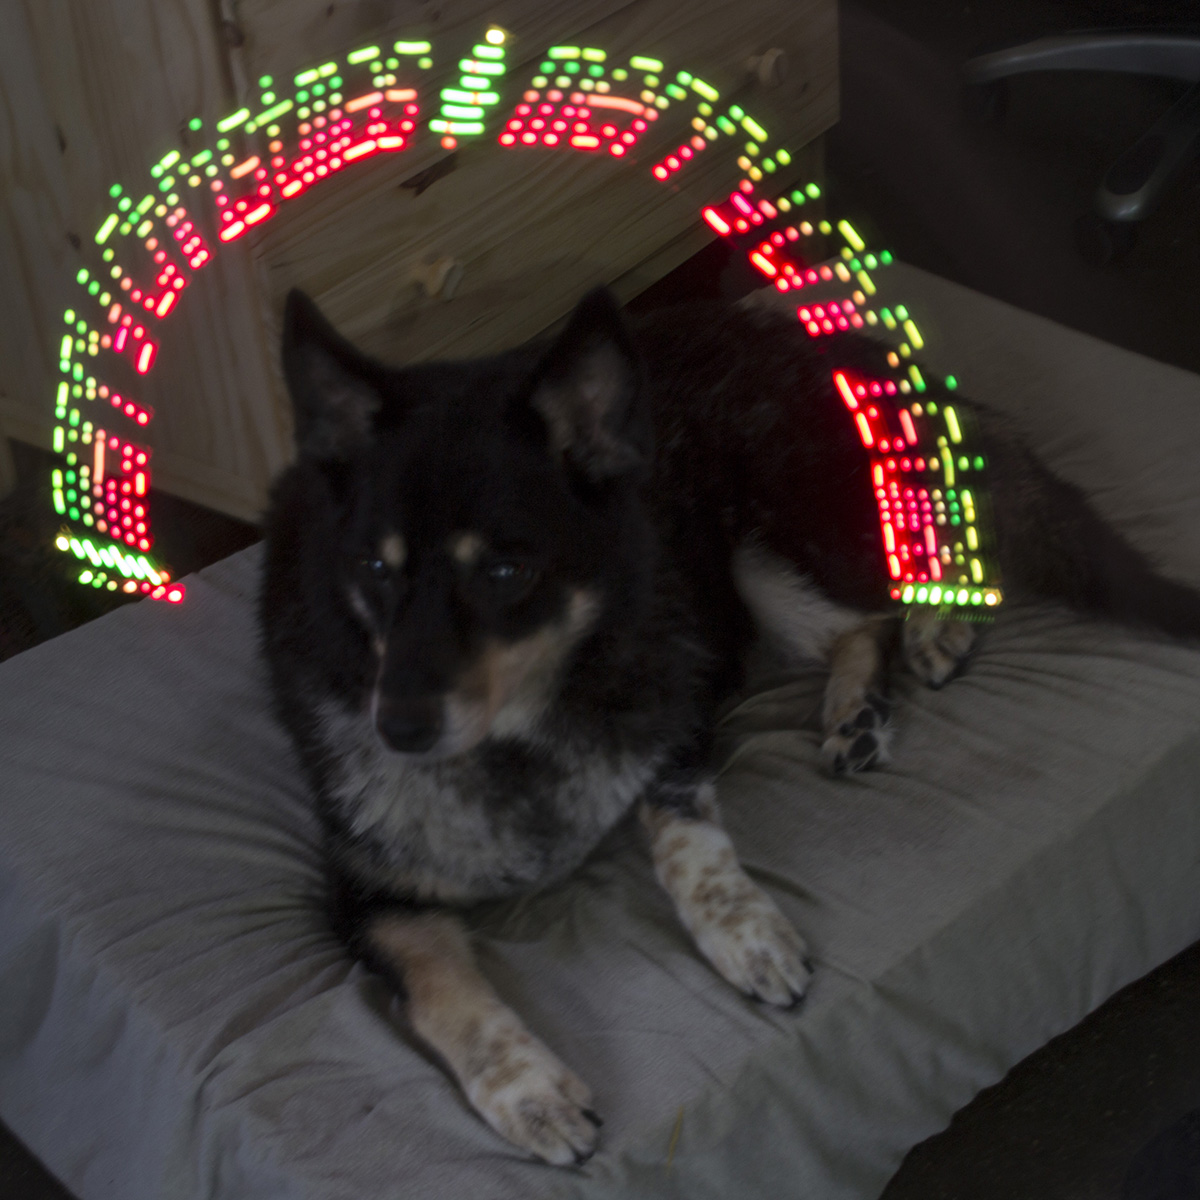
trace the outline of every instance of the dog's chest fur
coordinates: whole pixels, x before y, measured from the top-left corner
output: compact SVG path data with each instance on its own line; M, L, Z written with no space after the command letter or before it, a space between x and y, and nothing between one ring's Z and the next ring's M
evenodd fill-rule
M570 745L491 739L472 753L446 762L419 764L385 750L367 717L330 704L319 715L328 768L326 795L342 830L334 851L355 877L380 889L425 900L461 903L525 892L552 884L568 875L630 808L656 772L660 756L648 753L584 750Z

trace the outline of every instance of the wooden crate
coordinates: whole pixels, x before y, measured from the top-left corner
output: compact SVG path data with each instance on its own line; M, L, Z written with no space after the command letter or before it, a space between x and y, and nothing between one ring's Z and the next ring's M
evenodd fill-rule
M650 180L649 167L680 136L679 123L663 119L627 161L556 151L502 149L491 133L448 151L433 134L373 166L334 177L216 256L196 277L180 307L161 327L161 356L138 397L153 406L154 486L243 518L259 515L270 478L290 456L290 422L276 359L282 296L294 285L309 291L348 335L390 362L485 352L524 340L559 319L587 286L608 281L627 299L703 246L711 235L697 213L737 175L733 140L701 156L669 184ZM603 46L613 60L644 53L698 73L758 115L796 155L788 170L798 181L820 176L817 136L836 119L837 52L835 0L765 0L751 5L701 0L685 8L664 0L429 4L300 0L12 0L0 48L0 89L15 138L0 144L0 268L6 281L0 325L0 433L49 445L63 312L77 294L73 281L103 215L110 183L144 180L149 163L188 138L187 119L199 115L209 124L249 101L261 76L284 77L362 44L404 37L427 38L436 56L421 115L432 116L439 88L453 82L456 62L492 22L507 30L509 107L550 44ZM772 47L786 51L791 71L778 87L757 83L748 63ZM451 298L430 293L449 263L458 282Z

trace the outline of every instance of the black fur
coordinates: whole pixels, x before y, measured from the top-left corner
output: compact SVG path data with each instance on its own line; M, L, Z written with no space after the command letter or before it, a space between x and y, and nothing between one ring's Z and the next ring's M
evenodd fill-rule
M488 359L391 370L361 356L332 330L307 299L294 292L287 303L284 369L295 401L299 459L276 483L267 528L267 564L260 613L277 702L312 780L327 828L340 899L335 911L349 938L361 914L398 901L468 900L538 888L568 872L638 795L687 815L690 789L705 770L716 710L738 685L752 629L733 578L733 551L753 538L811 578L829 600L867 613L887 606L886 576L866 458L830 377L833 364L882 374L885 350L860 337L808 340L791 320L716 305L661 312L628 329L606 292L587 297L560 338ZM1080 491L1049 473L995 417L954 393L955 405L976 411L986 438L994 521L1007 593L1059 599L1079 609L1190 636L1200 633L1200 598L1163 578L1099 518ZM447 761L408 760L384 751L366 713L374 689L379 704L437 704L486 653L562 627L579 597L591 598L590 624L566 649L535 725L493 736ZM508 847L480 866L470 844L453 851L398 815L421 787L446 798L433 823L456 805L472 807L481 839ZM466 571L446 554L447 541L463 530L482 535L483 559ZM404 566L382 573L377 546L390 529L404 536ZM612 779L630 792L614 806ZM365 820L383 805L395 819Z

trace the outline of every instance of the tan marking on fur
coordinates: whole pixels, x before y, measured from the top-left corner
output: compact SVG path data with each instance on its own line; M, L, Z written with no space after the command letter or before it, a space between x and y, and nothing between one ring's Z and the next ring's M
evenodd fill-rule
M884 623L890 618L876 617L841 635L835 640L830 657L830 676L825 692L823 711L823 726L827 734L834 732L842 722L856 715L863 705L869 692L880 690L883 662L881 640L884 634Z
M970 623L950 618L941 618L935 610L910 612L902 627L901 641L905 663L917 678L930 687L940 687L954 675L971 648L977 635L976 627Z
M696 820L642 803L638 814L649 836L657 876L674 903L681 920L705 956L725 979L743 991L775 1004L787 1006L803 994L809 975L804 942L766 893L747 876L724 829L718 824L714 789L708 784L696 798L709 816Z
M451 535L448 544L448 549L454 559L463 566L473 566L479 559L484 549L485 545L483 538L478 533L470 532L458 532Z
M469 671L462 677L447 703L452 707L459 706L483 732L528 734L551 702L559 671L569 654L590 626L598 610L598 601L592 593L580 589L571 596L564 620L542 628L529 637L515 643L489 642Z
M478 1113L510 1142L552 1163L565 1165L593 1152L597 1129L583 1114L591 1105L590 1090L526 1029L518 1016L501 1001L474 963L465 931L458 919L442 912L413 915L392 914L375 919L367 934L374 952L392 967L404 984L409 1019L415 1032L442 1056Z
M407 556L407 548L404 538L397 532L392 531L385 535L380 541L378 551L380 557L385 564L393 570L399 570L405 563Z
M876 615L835 639L830 655L831 671L826 687L822 712L822 723L825 736L821 749L821 762L831 772L840 773L887 762L891 729L869 703L870 694L882 695L884 667L883 644L894 618ZM861 728L855 723L865 710L874 724ZM864 752L860 738L863 733L870 733L869 749Z

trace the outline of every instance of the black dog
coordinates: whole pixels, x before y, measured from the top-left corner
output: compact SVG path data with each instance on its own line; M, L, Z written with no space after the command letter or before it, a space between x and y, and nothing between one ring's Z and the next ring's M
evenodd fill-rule
M864 339L806 339L790 316L727 307L673 310L629 329L607 292L589 294L558 339L488 359L391 370L357 353L298 292L288 297L283 362L294 403L299 457L274 488L261 616L278 705L310 774L327 830L335 923L353 948L405 996L413 1029L440 1053L478 1111L507 1139L555 1164L582 1160L594 1150L597 1124L587 1087L531 1035L477 972L454 905L536 890L564 878L636 805L662 882L703 954L738 989L781 1007L802 996L810 973L802 939L741 867L717 814L710 746L717 707L736 690L755 629L767 629L798 655L830 660L824 760L836 772L883 760L888 731L884 678L890 647L925 681L939 687L962 665L975 627L933 614L900 621L889 615L876 504L861 443L830 380L830 361L883 374L886 350ZM1158 576L1093 511L984 414L996 532L1007 592L1059 597L1083 610L1142 620L1179 634L1200 631L1200 598Z

